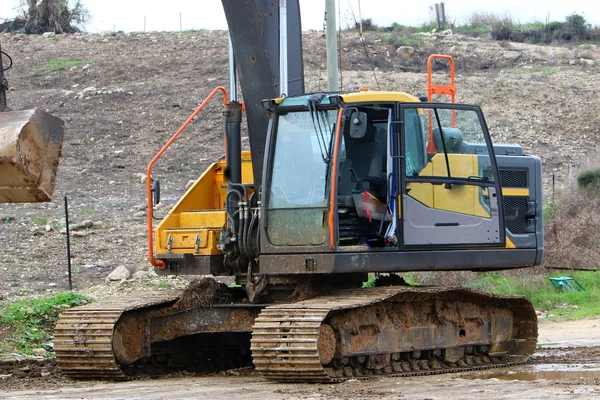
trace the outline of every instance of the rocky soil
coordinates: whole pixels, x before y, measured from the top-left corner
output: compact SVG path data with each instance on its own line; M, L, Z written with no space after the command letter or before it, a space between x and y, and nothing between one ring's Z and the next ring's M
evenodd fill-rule
M150 271L136 274L137 279L103 284L109 272L121 265L131 274L149 269L146 257L145 171L147 163L211 90L218 85L228 86L226 33L221 31L202 31L190 33L161 33L105 35L87 34L35 36L0 34L1 47L14 58L14 67L5 74L11 86L7 99L14 110L41 107L64 119L67 129L53 202L45 204L0 204L0 296L10 299L67 288L64 224L64 195L69 199L71 223L81 225L72 238L74 287L100 297L140 287L163 288L186 285L183 278L154 277ZM542 156L547 194L554 173L559 187L566 186L578 168L594 163L600 134L600 78L600 50L594 45L552 47L470 39L459 35L426 35L411 49L391 44L393 33L369 33L364 47L356 34L348 33L342 37L343 89L369 88L402 91L421 95L426 93L425 58L432 53L451 53L457 61L458 101L482 105L495 142L521 143L528 153ZM156 167L153 175L162 181L163 202L156 214L163 215L185 190L186 185L222 154L223 126L218 101L204 112L170 149ZM305 69L307 91L326 90L324 40L319 32L305 33ZM446 78L442 66L435 79Z

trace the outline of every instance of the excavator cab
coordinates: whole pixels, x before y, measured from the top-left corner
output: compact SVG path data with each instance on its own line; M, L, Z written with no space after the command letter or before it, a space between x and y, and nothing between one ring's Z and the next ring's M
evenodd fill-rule
M291 246L298 246L298 252L336 253L354 251L362 252L375 251L408 251L416 247L435 246L436 250L453 247L470 251L473 247L502 248L506 245L501 191L494 152L481 111L477 106L450 104L421 103L407 94L359 93L318 97L314 95L283 99L279 104L273 103L273 114L267 153L263 193L264 220L261 234L262 254L290 252ZM433 133L434 146L428 151L428 131Z

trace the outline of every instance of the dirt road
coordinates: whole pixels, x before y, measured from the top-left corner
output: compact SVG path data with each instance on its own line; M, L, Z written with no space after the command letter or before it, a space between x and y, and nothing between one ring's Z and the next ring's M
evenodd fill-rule
M453 374L408 378L376 378L365 380L352 380L339 384L283 384L269 383L251 371L231 371L226 374L203 376L181 374L158 379L146 379L120 383L100 382L80 382L67 380L49 366L44 377L32 378L20 377L12 387L4 385L0 387L6 390L0 397L8 399L256 399L264 400L285 399L447 399L451 398L466 399L583 399L600 398L600 319L578 321L552 322L541 321L540 330L540 346L531 364L517 368L480 371L473 373ZM26 391L13 391L24 387L34 388Z

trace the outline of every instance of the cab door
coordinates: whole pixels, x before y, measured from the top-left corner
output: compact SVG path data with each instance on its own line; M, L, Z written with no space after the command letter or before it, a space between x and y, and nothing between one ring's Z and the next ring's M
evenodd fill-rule
M450 104L411 104L398 105L397 111L401 126L399 168L401 247L406 248L429 246L457 248L479 246L505 247L505 235L501 193L494 153L485 121L479 107ZM434 145L426 146L431 141Z

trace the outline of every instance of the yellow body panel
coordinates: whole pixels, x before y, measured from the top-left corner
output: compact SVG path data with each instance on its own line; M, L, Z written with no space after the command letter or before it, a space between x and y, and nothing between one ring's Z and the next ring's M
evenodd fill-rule
M155 229L154 254L176 254L193 253L199 255L206 255L223 254L217 247L219 234L226 220L224 205L227 188L227 183L224 176L226 164L224 160L211 164L173 207L169 213L159 224ZM253 184L253 174L250 153L246 151L242 153L242 184Z
M443 210L488 218L490 217L489 213L482 205L480 201L480 193L481 189L477 186L461 185L452 185L451 189L446 189L443 184L420 183L412 183L408 186L410 190L409 195L429 207ZM478 161L477 156L464 154L448 154L448 160L452 174L452 176L461 177L476 176L479 174L478 169ZM443 154L436 154L420 173L419 176L447 176L446 162Z
M529 189L527 188L504 188L503 187L502 192L504 196L525 197L529 197Z
M357 92L339 95L345 103L374 103L383 102L387 103L398 102L419 102L420 100L416 97L406 93L385 91L364 91L362 92Z

